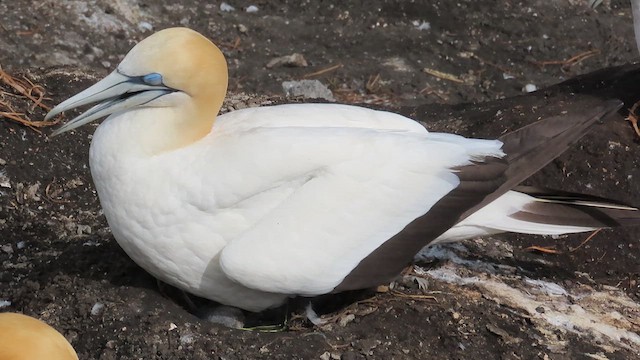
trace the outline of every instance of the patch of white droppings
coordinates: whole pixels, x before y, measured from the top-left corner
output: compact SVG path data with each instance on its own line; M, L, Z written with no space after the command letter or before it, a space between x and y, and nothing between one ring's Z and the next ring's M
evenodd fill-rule
M499 275L486 275L468 277L462 276L456 271L462 268L452 262L442 267L426 271L426 275L436 280L464 286L474 286L488 298L511 308L523 310L540 327L553 327L563 329L581 336L592 336L596 345L604 347L611 346L624 348L636 352L640 352L640 323L633 319L640 319L640 304L633 301L623 292L617 289L598 291L586 285L579 284L565 287L547 281L527 279L521 280ZM540 329L544 333L548 333L550 329ZM505 281L512 280L508 285Z

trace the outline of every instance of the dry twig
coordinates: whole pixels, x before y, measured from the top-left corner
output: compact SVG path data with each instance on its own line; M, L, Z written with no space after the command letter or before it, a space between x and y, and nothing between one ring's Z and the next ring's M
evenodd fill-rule
M601 228L594 231L581 243L576 247L575 248L571 248L570 247L569 252L574 252L580 248L584 245L599 233L602 229Z
M637 115L635 113L637 109L640 104L640 101L634 104L630 110L629 108L629 113L625 120L629 121L632 125L637 135L640 137L640 130L638 126L638 123L639 119Z
M429 300L433 301L438 302L438 301L436 297L431 295L411 294L406 293L396 290L391 290L391 294L394 296L401 298L416 300L422 301Z
M550 254L562 254L563 252L555 249L552 247L547 247L537 246L533 245L535 246L530 246L524 249L526 251L535 251ZM574 252L579 249L583 246L602 230L601 228L594 231L583 241L575 248L569 248L569 253Z
M336 70L344 66L341 62L337 64L329 67L304 75L303 78L308 78L317 76Z
M541 61L534 61L533 63L540 66L553 65L560 65L563 67L569 67L581 62L586 59L596 55L600 53L600 49L594 49L589 51L583 52L565 60Z
M557 250L552 247L547 247L537 246L533 245L535 246L530 246L524 249L524 251L528 251L533 252L533 251L545 253L550 254L561 254L562 252Z
M438 70L428 68L424 68L423 71L424 72L435 77L442 79L447 80L458 83L464 83L464 80L463 80L456 76L452 74L443 72Z
M232 50L236 50L239 49L241 41L241 39L238 35L233 42L222 42L224 41L217 42L218 45L225 48Z
M21 97L28 99L32 102L31 111L38 107L48 112L51 108L43 103L43 100L52 100L45 96L45 91L43 87L35 84L24 76L20 79L16 78L5 72L0 67L0 83L10 88ZM37 128L55 125L60 121L33 121L25 113L17 111L7 102L0 99L0 116L14 121L26 126L39 133L41 133ZM5 96L17 96L6 91L0 90L0 95Z

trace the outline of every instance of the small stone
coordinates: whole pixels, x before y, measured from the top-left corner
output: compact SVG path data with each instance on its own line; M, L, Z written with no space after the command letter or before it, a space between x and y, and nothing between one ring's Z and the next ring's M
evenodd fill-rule
M11 185L9 177L7 176L5 171L4 170L0 170L0 187L7 188L11 188Z
M177 329L177 325L173 323L170 323L168 330L171 331Z
M287 96L292 97L300 96L309 99L324 99L330 101L335 101L332 92L323 84L317 80L302 80L298 81L286 81L282 83L283 90Z
M7 161L1 158L0 159L0 166L3 166L7 164Z
M533 84L526 84L524 88L523 89L524 92L528 93L533 92L537 90L537 86Z
M239 32L242 33L246 33L248 32L248 28L246 26L242 24L238 24L237 27Z
M513 344L522 342L522 339L511 336L508 332L501 328L496 325L490 323L486 325L486 329L490 332L498 336L507 344Z
M424 21L420 22L416 20L412 23L416 28L418 30L430 30L431 28L431 26L429 22Z
M459 314L461 313L455 312L452 313L452 317L455 321L456 320L460 319L461 315Z
M302 54L298 53L293 53L293 54L275 58L271 60L267 63L266 67L270 69L277 66L300 67L307 67L308 63Z
M2 251L8 254L12 254L13 253L13 249L11 245L9 244L5 244L7 245L3 245L0 247L2 250Z
M143 21L139 23L138 26L139 31L144 32L149 32L153 31L153 24L152 26L149 22Z
M341 327L344 327L355 319L355 315L353 314L348 314L348 315L341 317L338 323Z
M193 343L195 341L194 336L193 334L189 333L182 335L179 340L182 345L189 345Z
M545 308L543 306L539 306L535 308L536 312L541 313L545 313Z
M225 12L230 12L235 11L235 8L227 3L226 2L222 2L219 7L220 11Z
M41 200L39 195L37 195L37 193L40 187L40 183L38 182L34 184L29 186L26 191L24 195L27 200L39 201Z
M8 300L0 299L0 308L7 307L12 305L12 302Z
M80 236L84 234L91 234L92 232L92 230L90 226L88 225L84 225L78 224L76 228L76 233L79 237Z
M244 327L244 314L240 309L228 306L215 306L217 307L202 309L201 317L207 320L212 323L221 324L230 328L236 328L238 329Z
M103 311L105 306L104 304L98 302L93 305L90 311L90 313L92 316L96 316L100 315Z
M246 12L249 13L255 13L259 11L258 7L254 5L250 5L250 6L246 8Z
M385 60L382 64L382 65L387 66L398 72L410 72L414 70L407 62L404 58L399 57L395 56L397 57L392 57Z
M17 249L22 250L20 249L24 249L26 245L25 241L19 241L16 245Z
M103 61L102 60L101 65L106 68L110 68L111 67L111 63L108 61Z
M331 360L331 356L330 352L326 351L328 352L324 352L321 356L320 354L320 359L323 360Z

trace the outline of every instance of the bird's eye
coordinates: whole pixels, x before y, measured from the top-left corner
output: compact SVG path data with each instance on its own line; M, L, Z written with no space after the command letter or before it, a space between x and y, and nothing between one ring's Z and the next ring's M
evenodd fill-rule
M162 85L163 79L162 80L162 75L158 73L151 73L142 77L142 79L145 83L149 85L156 86Z

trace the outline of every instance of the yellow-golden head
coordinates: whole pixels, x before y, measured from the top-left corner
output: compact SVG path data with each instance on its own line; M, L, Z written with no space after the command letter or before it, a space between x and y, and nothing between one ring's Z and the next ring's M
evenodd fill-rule
M210 128L223 102L228 82L228 75L226 61L221 51L208 39L195 31L185 28L169 28L153 34L136 45L111 74L91 87L58 105L47 114L47 120L62 112L84 105L94 103L98 104L55 131L54 135L76 128L94 120L113 114L146 107L179 107L187 119L191 121L189 125L195 137L204 135Z

